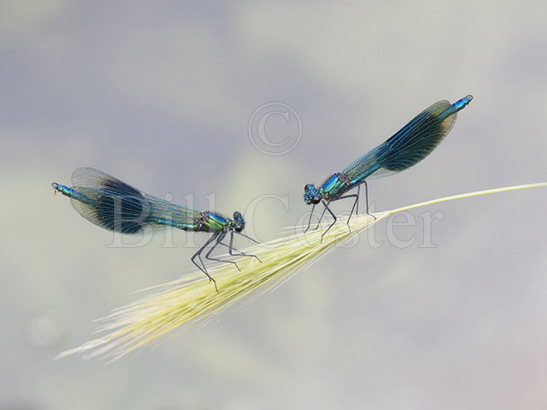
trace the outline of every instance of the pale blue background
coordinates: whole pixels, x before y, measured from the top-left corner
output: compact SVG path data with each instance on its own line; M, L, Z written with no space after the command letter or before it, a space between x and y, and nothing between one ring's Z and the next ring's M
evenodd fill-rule
M247 230L265 242L309 211L302 200L304 183L318 183L391 135L421 110L439 99L456 100L470 93L475 96L444 143L422 164L402 174L368 184L378 210L469 191L547 180L545 116L547 112L547 4L543 1L424 1L218 2L84 2L59 0L43 2L0 1L0 227L1 305L0 407L51 409L515 409L544 409L547 405L547 288L540 283L546 269L547 190L541 189L447 203L414 212L419 226L394 230L401 240L418 234L415 244L403 250L387 242L374 250L363 237L359 246L340 250L277 290L199 330L189 330L146 351L105 367L100 360L83 361L75 356L52 362L54 355L93 338L94 320L142 296L130 293L177 278L194 270L189 259L196 248L179 248L188 239L183 232L173 236L178 248L162 248L162 237L137 249L107 248L113 236L82 219L62 196L52 196L51 181L69 184L73 169L89 165L119 177L156 196L172 193L176 201L193 192L195 207L207 209L206 195L215 193L216 209L230 215L263 195L288 196L290 213L274 198L260 202ZM273 100L293 107L303 121L302 141L285 156L266 156L252 146L247 133L248 122L256 108ZM436 248L421 248L422 212L442 212L445 220L433 222L432 240ZM376 228L376 240L387 240L385 220ZM336 210L349 210L348 204L338 204Z

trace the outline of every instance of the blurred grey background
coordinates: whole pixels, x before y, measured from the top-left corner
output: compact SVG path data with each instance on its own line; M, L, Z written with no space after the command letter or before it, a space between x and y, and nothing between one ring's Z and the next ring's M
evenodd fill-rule
M359 245L338 251L278 289L198 330L190 329L110 365L74 356L52 362L56 354L94 338L95 320L144 296L132 292L179 278L194 270L189 258L207 235L173 234L174 247L165 247L162 236L138 248L112 248L113 235L87 222L73 210L67 198L52 193L51 182L68 184L74 168L91 165L147 192L204 210L211 207L227 215L247 210L248 232L263 242L278 237L282 227L294 225L309 209L301 199L305 183L318 183L393 134L422 109L443 98L453 102L470 93L475 97L441 146L421 164L401 174L368 183L375 210L383 210L458 193L547 180L545 115L547 111L547 2L472 1L175 2L90 2L57 0L41 2L0 1L0 198L1 333L0 408L37 409L538 409L547 408L547 285L542 282L546 268L547 189L538 189L445 203L413 211L416 226L394 226L382 220L374 230L375 247L362 235ZM253 140L274 144L297 141L284 155L269 155L253 145ZM255 111L266 120L264 135L250 127ZM277 109L268 117L256 110L272 101ZM443 216L428 228L423 222L428 213ZM334 206L338 212L350 210L348 201ZM423 245L428 234L434 247ZM238 248L250 244L239 238Z

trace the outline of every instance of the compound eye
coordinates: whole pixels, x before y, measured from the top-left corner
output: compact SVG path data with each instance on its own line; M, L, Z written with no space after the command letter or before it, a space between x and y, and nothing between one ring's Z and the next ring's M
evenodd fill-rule
M243 230L244 226L244 221L242 216L241 213L236 211L233 216L234 218L234 229L236 232L240 232Z

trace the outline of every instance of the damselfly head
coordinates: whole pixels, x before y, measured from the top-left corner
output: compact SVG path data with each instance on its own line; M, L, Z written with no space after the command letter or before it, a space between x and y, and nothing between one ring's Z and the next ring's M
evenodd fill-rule
M319 191L316 188L314 184L306 184L304 188L305 191L304 196L304 200L308 205L312 204L316 205L317 204L321 201L321 195Z
M233 215L234 225L234 230L237 232L241 232L244 228L245 223L244 222L243 217L241 213L236 211Z

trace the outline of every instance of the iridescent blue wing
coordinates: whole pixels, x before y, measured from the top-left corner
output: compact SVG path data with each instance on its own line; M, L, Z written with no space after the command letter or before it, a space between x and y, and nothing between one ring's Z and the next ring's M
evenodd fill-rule
M78 213L87 220L102 228L121 233L138 235L159 233L171 228L177 229L194 230L196 222L202 217L203 213L197 210L170 202L147 194L108 174L92 168L78 168L72 175L73 190L76 194L71 196L71 203Z
M418 163L431 153L451 130L457 118L457 113L471 101L472 97L468 96L453 104L445 100L437 102L429 107L419 114L389 139L353 162L341 172L353 185L358 184L367 179L389 176L407 169Z

